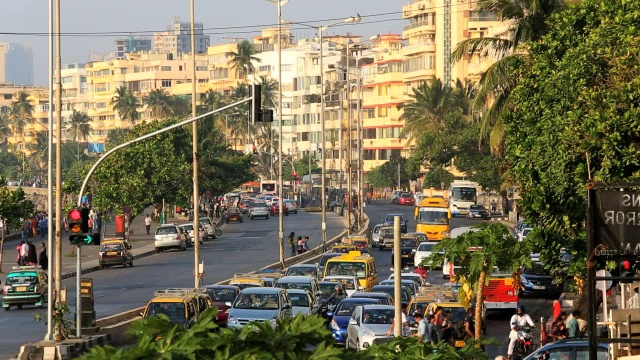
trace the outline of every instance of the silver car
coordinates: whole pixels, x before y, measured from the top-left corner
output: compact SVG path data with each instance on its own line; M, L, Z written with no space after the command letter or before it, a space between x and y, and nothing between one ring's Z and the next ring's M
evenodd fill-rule
M238 295L233 303L229 302L224 304L229 308L228 313L227 328L234 329L238 329L252 322L257 322L268 321L275 327L278 321L292 316L291 302L286 290L272 287L254 287L243 289Z
M258 217L262 217L266 219L269 219L269 209L266 203L265 202L255 201L249 210L249 218L252 220Z
M388 342L394 339L394 337L385 335L392 325L395 314L393 306L385 305L363 305L355 308L349 321L346 336L346 347L361 350L366 349L375 344L379 344Z
M182 251L186 250L187 246L187 237L186 232L183 232L177 225L173 224L173 225L166 224L158 227L156 231L154 239L155 239L154 243L156 252L160 252L167 248L176 248Z
M214 239L216 238L215 231L210 219L207 217L201 217L199 218L199 222L206 230L209 239Z
M376 225L375 225L372 231L372 243L375 244L379 244L382 236L380 232L380 228L384 226L383 224L378 224Z
M287 292L291 300L292 306L292 316L295 316L299 314L304 315L316 315L320 308L320 303L318 300L314 301L311 295L308 291L299 289L288 289Z
M292 200L288 199L284 199L283 202L283 204L288 206L289 212L289 213L293 213L297 214L298 212L297 204Z

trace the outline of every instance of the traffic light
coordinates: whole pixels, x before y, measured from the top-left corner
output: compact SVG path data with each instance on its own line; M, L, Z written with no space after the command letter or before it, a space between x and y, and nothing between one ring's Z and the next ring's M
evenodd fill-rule
M72 244L77 246L86 245L99 245L99 238L97 244L91 233L92 229L89 225L90 210L87 208L74 208L69 212L68 217L69 230L70 234L69 239Z
M259 154L255 145L252 146L252 151L253 155L257 155Z
M620 264L620 276L623 277L627 277L631 278L635 277L635 270L633 264L628 260L623 260ZM623 280L619 282L623 283L632 283L634 279L629 279L631 280Z
M82 233L82 209L78 208L75 208L70 211L68 215L68 221L69 231L72 236L75 235Z
M261 106L261 85L257 84L252 84L252 111L251 118L253 123L262 121L261 116L262 107Z

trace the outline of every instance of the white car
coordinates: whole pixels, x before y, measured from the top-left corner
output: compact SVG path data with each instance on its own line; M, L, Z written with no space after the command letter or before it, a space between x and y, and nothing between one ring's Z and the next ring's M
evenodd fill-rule
M200 217L199 222L206 230L209 239L214 239L216 238L215 231L212 224L210 219L207 217Z
M432 255L432 250L434 246L438 244L438 242L434 242L429 241L420 243L414 256L414 264L417 266L421 263L423 259L428 257Z
M289 199L284 199L283 202L283 204L288 206L289 212L289 213L293 213L297 214L298 212L297 204L293 201Z
M384 226L383 224L378 224L376 225L375 225L372 231L372 243L377 245L378 244L380 243L381 237L380 228Z
M325 281L339 283L342 285L345 292L349 297L353 294L358 291L365 291L359 284L358 278L354 276L340 275L333 275L331 276L327 276L322 280Z
M194 225L191 223L187 224L182 224L178 226L182 229L182 230L188 234L189 238L190 245L193 245L194 239ZM199 239L200 237L199 243L202 244L205 240L206 232L206 228L202 227L199 232Z
M423 286L427 285L426 281L423 279L421 275L416 273L411 272L409 273L401 273L401 279L410 279L417 283L419 286ZM395 276L393 275L396 275L392 273L388 278L389 280L393 280Z
M186 250L187 244L186 233L184 234L178 226L174 224L166 224L160 226L156 229L155 238L155 248L156 252L160 252L168 248L177 248L181 251Z
M249 218L252 220L258 217L262 217L268 220L269 218L269 210L268 205L264 202L254 201L252 204L251 208L249 210Z
M528 227L527 228L523 228L518 234L518 241L523 241L529 234L533 229Z
M389 342L395 337L386 335L393 322L395 315L393 306L385 305L363 305L355 308L349 321L346 334L346 348L354 348L358 350L364 350L375 344L379 344Z

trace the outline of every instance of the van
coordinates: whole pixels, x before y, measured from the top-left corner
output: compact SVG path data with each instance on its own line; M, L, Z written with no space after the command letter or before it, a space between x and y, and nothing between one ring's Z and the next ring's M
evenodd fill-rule
M324 272L324 277L335 275L347 275L358 277L359 285L366 290L364 291L369 291L377 281L377 272L375 258L367 254L365 255L358 251L351 251L348 253L328 260Z

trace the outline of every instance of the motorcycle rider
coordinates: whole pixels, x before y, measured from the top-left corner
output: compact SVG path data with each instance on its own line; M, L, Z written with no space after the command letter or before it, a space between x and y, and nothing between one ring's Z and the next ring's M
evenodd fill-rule
M512 356L514 350L515 344L518 338L518 328L522 326L528 325L534 328L534 324L532 320L529 315L525 313L525 307L521 304L517 309L517 313L512 316L510 321L510 325L511 329L509 336L510 341L509 342L507 356L507 360L510 360Z
M343 290L343 288L341 284L337 284L335 287L335 291L327 300L327 305L334 304L332 305L337 306L343 299L348 298L346 294Z

